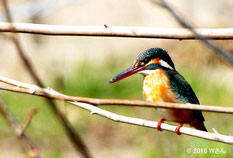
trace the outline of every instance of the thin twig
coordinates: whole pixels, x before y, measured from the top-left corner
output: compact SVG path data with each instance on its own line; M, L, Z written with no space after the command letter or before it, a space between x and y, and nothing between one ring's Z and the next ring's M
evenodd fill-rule
M39 152L38 150L32 142L28 137L23 131L20 125L15 118L8 108L7 106L2 99L1 97L0 100L0 111L11 128L14 133L15 134L22 145L23 148L26 154L29 158L39 158Z
M32 119L34 115L38 113L38 109L36 108L32 108L34 109L31 109L29 113L27 115L23 123L22 124L21 134L24 133L24 132L30 124Z
M157 4L158 4L164 8L167 9L180 25L189 30L194 34L196 38L200 39L206 46L210 48L216 53L223 57L223 59L224 59L233 66L233 54L231 52L227 51L224 50L219 47L214 41L210 41L208 37L208 36L203 35L196 30L186 21L181 17L183 16L178 15L177 11L174 10L166 1L167 0L158 0L161 2L159 3L158 3L153 0L151 1L154 2Z
M14 28L14 32L20 33L24 33L44 35L67 36L92 36L115 37L120 37L143 38L151 38L170 39L187 40L194 39L198 39L197 36L187 29L179 28L163 28L143 27L139 27L113 26L106 25L100 26L81 26L59 25L38 24L24 23L13 23ZM210 39L221 40L229 40L233 39L233 28L206 29L195 29L198 33ZM4 22L0 22L0 32L12 32L10 23Z
M94 105L106 105L113 106L111 105L117 106L121 105L126 106L150 107L157 108L165 108L178 109L195 110L199 110L209 112L215 112L220 113L233 114L233 108L231 107L213 106L207 105L185 104L170 103L162 102L152 102L137 100L132 100L110 99L103 99L89 98L72 96L68 96L60 93L50 88L42 88L32 84L29 84L11 79L1 76L0 77L0 82L7 83L5 84L0 84L0 90L4 90L13 92L22 93L33 95L46 97L54 99L62 100L67 101L74 101L91 104ZM8 84L10 85L5 85Z
M56 115L62 126L66 132L69 138L76 150L77 151L85 158L90 158L93 156L91 156L87 147L82 139L74 130L71 126L69 122L62 113L53 101L48 98L46 98L46 100L48 104L51 109ZM45 87L43 83L39 78L30 61L25 54L23 48L22 48L19 40L18 39L17 34L14 33L16 29L15 28L12 24L13 21L12 20L9 9L7 4L7 0L3 0L3 8L5 12L7 19L10 25L9 26L9 27L14 34L12 34L12 40L24 65L27 70L31 76L34 81L41 87Z
M217 129L212 128L212 130L215 132L213 133L220 134L215 130Z

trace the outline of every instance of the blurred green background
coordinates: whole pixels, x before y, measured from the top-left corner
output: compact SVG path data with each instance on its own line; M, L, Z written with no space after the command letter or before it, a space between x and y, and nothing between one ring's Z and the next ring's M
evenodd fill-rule
M147 39L113 38L79 37L58 37L31 35L20 35L21 41L38 74L47 86L68 95L98 98L111 98L143 100L142 91L142 76L136 75L111 85L107 81L130 66L139 53L146 49L153 47L161 47L167 50L172 58L178 70L192 86L200 101L203 105L233 106L233 79L232 67L198 41L191 40L187 41ZM174 133L164 131L160 132L154 129L145 128L126 124L117 123L96 115L91 116L89 112L57 100L57 103L72 124L75 129L82 137L94 157L124 158L133 157L137 158L172 157L231 157L233 153L232 146L224 144L183 135L178 136ZM16 22L28 22L54 24L85 25L111 25L163 27L179 27L166 11L152 5L147 1L110 1L102 0L98 2L93 1L71 2L46 11L42 9L37 15L20 19L19 15L14 17ZM51 112L43 98L21 94L1 91L1 95L13 113L21 123L32 108L38 108L39 112L34 117L26 133L40 150L42 157L50 158L79 157L70 143L55 116ZM229 1L213 1L210 5L207 0L203 1L188 1L177 0L170 2L196 24L200 27L232 27L233 23L230 19L232 14L232 8L225 8L233 3ZM4 34L0 33L0 55L2 60L1 75L29 83L33 83L31 79L20 62L12 44ZM1 115L0 120L0 157L25 157L17 141ZM232 115L204 112L206 128L211 132L214 127L220 134L232 135ZM148 108L124 107L114 107L100 106L105 109L118 114L157 121L161 118L156 111ZM13 13L18 6L23 6L30 2L39 2L37 1L13 1L9 2ZM216 42L226 50L233 50L232 40ZM207 148L208 153L186 153L189 148L193 150ZM209 149L223 149L226 153L212 154ZM51 3L45 0L40 4Z

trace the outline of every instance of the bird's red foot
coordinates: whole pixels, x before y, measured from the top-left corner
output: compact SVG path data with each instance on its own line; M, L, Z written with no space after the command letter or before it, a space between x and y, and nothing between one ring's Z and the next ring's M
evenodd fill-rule
M175 130L177 134L177 135L181 135L180 130L180 129L183 125L183 123L180 123L176 128Z
M162 131L161 126L162 123L164 123L165 119L161 119L157 124L157 129L158 131Z

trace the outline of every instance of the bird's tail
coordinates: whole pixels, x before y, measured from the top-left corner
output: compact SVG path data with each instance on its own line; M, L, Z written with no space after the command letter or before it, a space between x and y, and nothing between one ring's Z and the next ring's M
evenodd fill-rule
M206 128L203 121L196 121L194 122L189 125L199 130L206 131L208 130Z

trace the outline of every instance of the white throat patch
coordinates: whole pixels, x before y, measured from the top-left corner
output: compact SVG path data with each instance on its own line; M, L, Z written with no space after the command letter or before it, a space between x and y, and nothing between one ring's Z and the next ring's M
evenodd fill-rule
M160 65L161 65L166 68L173 70L173 68L166 62L162 60L160 61Z

